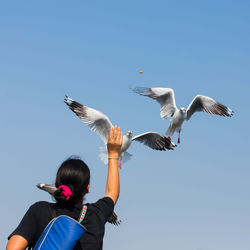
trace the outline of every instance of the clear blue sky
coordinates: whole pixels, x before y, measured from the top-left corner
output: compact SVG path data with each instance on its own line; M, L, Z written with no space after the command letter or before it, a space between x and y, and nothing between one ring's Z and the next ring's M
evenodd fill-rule
M34 187L38 183L53 183L56 171L61 162L71 155L79 155L91 168L91 191L87 198L87 202L93 202L104 195L107 168L98 157L98 148L103 145L101 139L78 119L62 102L65 94L86 105L97 109L108 115L113 123L121 126L124 132L131 130L136 134L148 131L166 132L169 121L161 121L159 114L160 107L155 101L133 94L128 86L169 87L174 89L178 107L186 107L196 94L206 94L235 110L235 116L231 118L213 116L203 113L195 114L190 121L184 123L181 143L174 152L157 152L135 142L128 151L134 155L121 171L121 195L115 210L124 222L120 227L107 226L103 249L114 250L140 249L199 250L250 250L250 244L250 182L249 101L250 85L250 2L241 0L237 1L220 0L202 1L41 1L12 1L0 2L0 111L1 115L0 130L1 199L0 248L4 249L7 237L17 225L25 212L32 203L39 200L51 200L50 196ZM145 74L138 75L141 68Z

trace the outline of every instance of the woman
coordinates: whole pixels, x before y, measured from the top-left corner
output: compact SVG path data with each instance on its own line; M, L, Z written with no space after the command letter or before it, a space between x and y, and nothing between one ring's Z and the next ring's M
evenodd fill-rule
M19 225L9 237L6 249L9 250L22 250L28 247L33 247L44 229L52 218L54 213L57 215L65 214L77 220L82 208L83 199L89 190L89 184L90 174L89 169L85 163L78 159L68 159L59 167L57 174L55 184L58 189L56 192L55 197L57 201L56 203L52 203L41 201L32 205L26 213ZM110 131L107 146L109 158L108 171L105 196L95 203L87 204L87 213L82 223L87 229L87 231L81 238L74 249L94 250L98 250L102 249L105 225L107 221L111 216L113 212L114 206L118 198L120 189L118 166L119 151L122 145L123 135L120 128L115 127L110 129Z

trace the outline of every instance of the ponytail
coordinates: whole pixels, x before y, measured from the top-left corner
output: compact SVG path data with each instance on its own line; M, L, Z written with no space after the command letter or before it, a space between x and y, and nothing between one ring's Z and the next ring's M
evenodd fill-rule
M62 203L71 203L75 204L82 200L85 192L87 191L87 187L89 183L90 177L90 172L88 167L82 160L69 158L65 161L61 165L58 170L56 178L55 185L57 189L54 194L56 201Z

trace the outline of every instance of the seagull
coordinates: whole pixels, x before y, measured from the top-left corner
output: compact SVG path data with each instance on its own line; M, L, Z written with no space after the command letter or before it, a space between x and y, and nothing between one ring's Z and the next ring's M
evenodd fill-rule
M40 189L47 192L53 196L54 198L54 194L56 190L57 192L57 188L53 185L47 184L37 184L36 186ZM107 221L110 223L114 225L118 225L122 222L121 221L115 212L113 212L109 220Z
M196 95L189 105L187 109L183 107L179 109L177 108L173 89L169 88L158 88L136 87L130 87L134 92L147 97L154 99L159 103L160 103L161 107L160 115L163 120L171 116L170 124L168 129L165 133L168 135L168 139L171 140L170 134L172 136L177 129L179 134L178 139L178 143L180 143L180 134L182 125L185 120L189 120L195 112L201 112L201 111L217 115L230 117L233 115L234 111L220 103L211 98L207 96L201 95Z
M110 129L113 125L107 116L99 111L89 107L83 105L66 96L64 101L75 114L87 125L100 136L103 141L104 141L105 147L101 147L100 149L99 156L106 165L108 163L107 144ZM154 132L148 132L138 135L134 137L132 131L128 131L123 137L123 143L121 147L119 155L120 161L119 167L121 168L121 164L122 158L126 162L133 156L129 153L127 151L133 141L137 141L142 143L147 146L155 150L159 150L164 151L167 149L172 151L176 145L167 138L158 133Z

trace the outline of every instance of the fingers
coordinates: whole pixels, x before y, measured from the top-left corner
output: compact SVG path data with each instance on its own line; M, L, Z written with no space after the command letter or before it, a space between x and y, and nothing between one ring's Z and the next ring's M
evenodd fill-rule
M109 136L109 140L113 140L111 141L115 142L119 144L122 144L123 136L121 129L121 128L116 125L115 126L110 128Z
M110 128L110 132L108 132L112 135L116 134L117 132L117 125L115 125L115 126Z
M116 134L116 139L117 143L121 144L122 143L122 139L123 137L122 132L120 127L118 127L118 129L116 125L116 132L115 136Z
M110 134L113 133L113 127L110 127L110 131L109 132Z
M117 129L117 125L115 125L114 130L114 135L116 138L117 135L117 131L118 133Z
M113 140L115 134L115 130L116 126L115 127L111 127L109 133L109 140Z
M118 127L118 140L120 144L122 144L123 138L123 134L120 127Z
M115 126L110 128L110 133L113 134L115 133L115 130L117 130L117 125L115 125Z
M117 126L113 126L115 127L110 128L109 139L108 137L107 145L108 153L112 155L115 155L115 157L119 157L119 153L123 142L123 135L121 129L121 128L116 125Z

